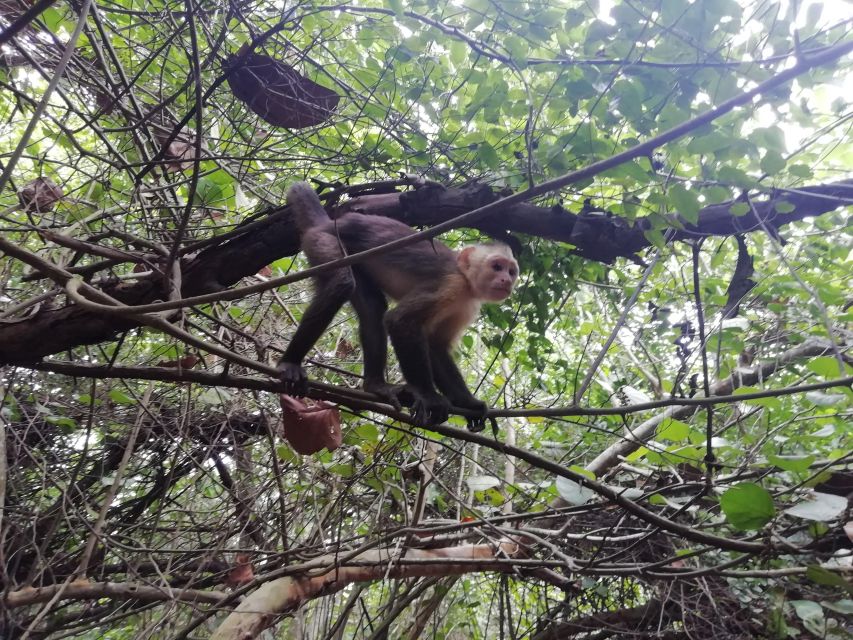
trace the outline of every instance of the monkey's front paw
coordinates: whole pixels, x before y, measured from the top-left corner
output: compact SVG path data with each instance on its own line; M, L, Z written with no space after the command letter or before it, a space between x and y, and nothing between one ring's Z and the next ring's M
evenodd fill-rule
M308 392L308 379L303 369L299 364L290 362L283 361L278 363L279 379L284 383L284 393L298 397L306 396Z
M446 421L449 415L450 404L447 399L440 395L425 396L419 395L415 397L412 406L412 413L414 421L421 427L428 427L440 424Z

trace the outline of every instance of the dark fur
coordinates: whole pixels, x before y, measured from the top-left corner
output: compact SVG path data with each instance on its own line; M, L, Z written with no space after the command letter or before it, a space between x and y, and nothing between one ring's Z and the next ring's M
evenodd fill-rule
M397 407L403 402L412 406L415 420L424 425L437 424L447 419L450 403L485 413L486 406L470 393L450 354L451 344L443 338L427 335L424 326L449 295L466 283L457 266L456 254L440 242L423 241L399 250L386 253L349 268L345 267L315 278L316 292L279 364L282 379L294 394L304 394L307 390L307 379L301 367L302 360L330 324L336 313L347 300L351 301L359 318L359 329L364 357L365 389L376 393ZM296 183L288 191L288 199L301 239L301 247L313 266L379 246L414 233L410 227L393 219L350 212L332 222L313 190L306 183ZM403 387L388 384L385 379L387 352L387 329L407 384ZM385 294L397 299L399 303L388 313ZM473 419L468 426L483 428L483 419Z

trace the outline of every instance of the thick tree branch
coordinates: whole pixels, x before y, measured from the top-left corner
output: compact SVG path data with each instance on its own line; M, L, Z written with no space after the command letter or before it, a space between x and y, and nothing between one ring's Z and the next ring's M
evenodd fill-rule
M318 575L307 572L303 575L284 577L265 583L247 597L211 636L211 640L234 640L257 637L260 632L272 625L280 614L293 610L305 602L321 594L326 595L339 591L352 583L394 578L461 575L478 571L507 571L508 566L495 560L516 556L522 550L516 543L504 542L497 545L470 545L430 550L409 549L403 552L396 548L384 550L368 550L351 559L356 566L347 566L347 562L341 562L339 553L316 559L314 563L325 561L331 569ZM438 564L400 565L395 560L402 557L406 559L447 560ZM468 562L454 563L454 559L463 561L476 560L477 564Z
M641 218L633 223L619 217L600 214L572 214L558 207L547 208L525 203L509 206L494 216L472 222L472 227L497 236L507 231L527 234L575 245L577 254L595 261L609 263L620 257L631 257L651 245L645 234L651 227L647 219ZM768 198L754 202L754 213L739 217L730 213L731 201L707 207L700 211L695 225L676 215L671 217L678 228L673 239L687 240L708 236L730 236L762 229L759 220L769 228L776 229L809 216L816 216L853 203L853 179L832 183L805 187L796 190L774 191ZM439 224L498 200L499 196L486 185L470 185L465 187L442 189L429 186L412 192L361 196L346 202L336 214L346 211L354 211L396 218L414 226ZM776 207L783 202L793 207L785 213L777 212Z
M62 600L82 600L108 598L133 600L143 602L172 601L174 600L187 602L217 604L228 596L227 593L215 591L186 589L167 589L132 583L94 582L80 580L66 584L57 584L34 588L28 587L6 594L3 603L8 609L48 602L55 598Z
M632 225L619 217L579 215L519 202L492 217L475 221L477 227L491 233L515 231L575 244L578 254L591 259L609 263L619 256L630 256L650 245L644 234L647 226L643 219ZM253 223L249 232L231 239L223 245L209 247L196 256L183 259L183 297L223 291L273 261L298 252L298 239L287 209L279 209L261 224ZM0 324L0 363L25 363L78 346L112 339L118 333L139 326L134 319L93 313L74 305L48 310L24 321ZM362 196L348 202L347 209L395 217L416 226L442 223L496 201L497 197L490 188L480 185L443 189L428 186L412 192ZM853 201L853 180L810 186L795 191L777 192L774 197L754 203L754 211L768 227L775 228L808 217L828 212ZM697 224L684 223L676 237L683 239L704 235L734 235L760 227L754 218L733 216L729 211L732 202L708 207L700 212ZM119 283L103 287L104 292L127 305L134 306L166 298L160 277L155 275L134 283ZM794 209L780 214L775 208L781 200L790 203Z

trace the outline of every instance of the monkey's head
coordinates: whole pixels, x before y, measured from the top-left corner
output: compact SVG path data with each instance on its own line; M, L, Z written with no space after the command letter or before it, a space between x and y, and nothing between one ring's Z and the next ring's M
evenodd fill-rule
M477 299L489 302L498 302L504 300L511 294L519 272L519 268L510 248L506 244L496 243L490 244L475 245L466 247L458 254L457 263L460 270L467 279Z

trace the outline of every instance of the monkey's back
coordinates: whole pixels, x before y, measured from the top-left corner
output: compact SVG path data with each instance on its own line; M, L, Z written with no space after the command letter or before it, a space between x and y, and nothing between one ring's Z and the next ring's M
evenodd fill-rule
M366 273L391 297L398 300L413 290L424 290L424 283L434 283L434 288L438 289L447 277L459 273L456 260L456 253L437 240L424 240L397 250L388 252L367 260L356 267ZM347 252L351 254L375 248L401 238L413 235L415 231L402 222L381 216L353 213L345 214L327 226L325 232L337 235Z

